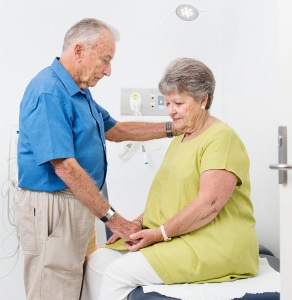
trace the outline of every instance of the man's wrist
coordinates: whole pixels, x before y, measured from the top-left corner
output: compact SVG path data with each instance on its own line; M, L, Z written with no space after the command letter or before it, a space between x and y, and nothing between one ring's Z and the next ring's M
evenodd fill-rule
M110 220L115 213L115 210L111 207L110 207L104 216L100 218L101 221L106 222Z

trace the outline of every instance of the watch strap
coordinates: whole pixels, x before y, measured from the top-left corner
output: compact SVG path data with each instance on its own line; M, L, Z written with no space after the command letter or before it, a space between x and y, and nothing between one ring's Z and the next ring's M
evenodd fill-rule
M114 215L115 211L111 206L106 213L102 218L99 219L104 222L105 222L109 221L112 217Z
M171 121L167 121L166 124L166 134L168 138L172 138L173 136L172 127L172 123Z

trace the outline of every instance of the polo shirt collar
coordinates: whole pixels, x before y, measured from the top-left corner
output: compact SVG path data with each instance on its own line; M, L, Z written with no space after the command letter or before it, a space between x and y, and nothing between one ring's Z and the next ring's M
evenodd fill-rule
M55 73L56 73L60 80L63 84L67 90L70 96L72 96L80 92L83 94L84 94L84 90L80 89L78 85L75 82L72 77L64 67L59 61L59 57L56 57L53 62L51 66L51 67Z

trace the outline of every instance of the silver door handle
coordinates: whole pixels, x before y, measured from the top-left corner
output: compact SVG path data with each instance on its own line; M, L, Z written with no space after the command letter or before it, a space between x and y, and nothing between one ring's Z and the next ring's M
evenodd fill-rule
M272 164L268 167L271 169L280 170L290 170L292 169L292 165L286 164Z
M279 184L287 184L287 178L288 180L287 171L291 169L292 169L292 166L288 164L287 145L287 127L285 126L279 126L278 129L278 164L273 164L269 166L271 170L272 169L278 170L279 180Z

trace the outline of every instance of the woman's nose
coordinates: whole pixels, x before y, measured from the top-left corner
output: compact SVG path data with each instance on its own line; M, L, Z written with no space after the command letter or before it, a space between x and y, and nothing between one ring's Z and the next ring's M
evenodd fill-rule
M167 108L168 110L168 115L172 115L174 112L174 106L172 104L168 104Z

